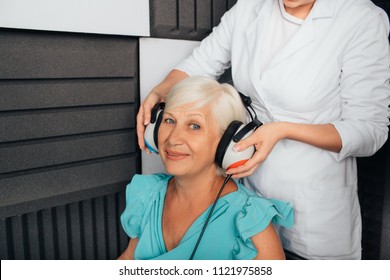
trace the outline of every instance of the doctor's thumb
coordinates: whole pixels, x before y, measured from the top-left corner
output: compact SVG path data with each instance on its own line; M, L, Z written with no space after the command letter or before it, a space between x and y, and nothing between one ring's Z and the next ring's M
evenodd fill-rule
M246 141L246 139L244 140L242 140L238 142L238 143L233 146L233 150L236 152L240 152L248 148L251 144Z

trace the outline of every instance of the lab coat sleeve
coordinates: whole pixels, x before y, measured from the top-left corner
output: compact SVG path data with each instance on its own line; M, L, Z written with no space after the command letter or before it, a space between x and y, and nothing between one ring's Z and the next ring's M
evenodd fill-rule
M390 63L389 46L388 36L389 32L389 20L386 14L382 10L377 9L364 19L356 30L353 38L348 45L341 59L342 63L342 69L340 87L340 91L342 107L341 119L333 122L332 123L338 131L342 140L342 148L340 152L337 156L338 161L350 156L368 156L372 155L386 142L388 135L390 92L390 87L389 83L390 75L389 67Z
M219 25L213 28L212 33L202 41L200 45L196 47L191 55L174 68L185 72L190 76L205 76L216 79L228 68L230 67L231 55L231 43L233 22L235 18L237 4L224 14Z

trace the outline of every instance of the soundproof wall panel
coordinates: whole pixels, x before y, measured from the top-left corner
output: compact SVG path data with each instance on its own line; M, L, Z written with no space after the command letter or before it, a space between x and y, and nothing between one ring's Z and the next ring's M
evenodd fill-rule
M116 258L126 245L119 222L119 216L124 207L124 188L135 173L141 173L140 154L136 144L135 118L139 103L138 38L118 36L19 30L15 29L0 29L0 241L0 258L5 259L97 259Z
M201 40L209 34L214 26L218 25L223 14L233 6L238 0L163 0L150 0L150 33L151 37L192 40Z
M122 190L111 194L58 206L0 219L0 259L18 260L25 259L34 259L51 260L60 259L64 260L71 259L79 260L86 259L100 259L104 260L111 259L116 259L127 245L128 239L126 235L121 229L120 220L112 218L119 216L125 206L125 194Z

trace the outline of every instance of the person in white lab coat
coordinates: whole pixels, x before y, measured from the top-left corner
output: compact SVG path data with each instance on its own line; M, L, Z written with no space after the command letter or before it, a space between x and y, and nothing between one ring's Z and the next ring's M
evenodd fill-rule
M389 44L389 20L385 12L368 0L240 0L223 17L220 24L213 31L189 57L168 74L164 81L157 85L141 105L137 118L137 130L141 149L146 150L143 140L144 125L150 121L150 111L154 104L163 100L166 93L177 81L191 75L203 75L216 78L231 66L234 85L239 91L251 97L259 118L264 124L250 137L238 143L235 149L240 150L255 144L256 152L245 165L227 171L237 178L244 177L245 185L266 197L281 199L292 202L295 210L295 223L292 229L280 229L280 235L285 249L309 259L361 259L361 225L360 208L357 193L357 176L356 157L373 155L387 141L390 97Z

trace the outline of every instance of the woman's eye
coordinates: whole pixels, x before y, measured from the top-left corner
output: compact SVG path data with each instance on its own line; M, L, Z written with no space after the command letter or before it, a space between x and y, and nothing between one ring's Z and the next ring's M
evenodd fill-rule
M174 124L175 123L173 119L171 118L165 118L164 121L164 123L169 124Z
M190 124L190 129L195 130L199 130L201 128L200 125L196 124Z

